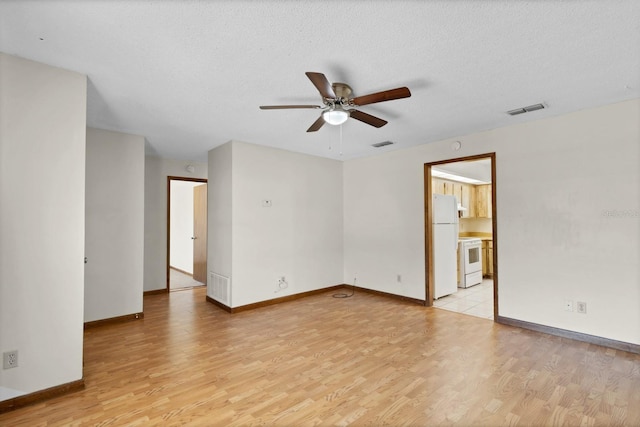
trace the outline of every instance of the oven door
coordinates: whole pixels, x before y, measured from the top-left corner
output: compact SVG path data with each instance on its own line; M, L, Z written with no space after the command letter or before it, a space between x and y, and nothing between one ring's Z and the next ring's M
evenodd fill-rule
M482 271L482 257L481 244L466 244L465 247L465 274L473 273L478 271Z

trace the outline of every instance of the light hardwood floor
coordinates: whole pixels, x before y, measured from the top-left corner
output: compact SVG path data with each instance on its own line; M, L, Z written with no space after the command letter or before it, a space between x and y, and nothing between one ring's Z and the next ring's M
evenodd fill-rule
M356 292L352 298L336 299L329 293L231 315L205 301L205 289L145 296L145 319L89 329L85 334L85 390L0 415L1 426L123 425L284 426L408 425L423 426L443 424L496 426L501 425L640 425L640 356L580 342L496 324L488 320L434 308L427 308L375 295Z

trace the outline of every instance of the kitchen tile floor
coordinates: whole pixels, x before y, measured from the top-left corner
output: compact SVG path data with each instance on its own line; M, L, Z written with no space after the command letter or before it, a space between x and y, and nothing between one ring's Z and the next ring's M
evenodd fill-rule
M466 289L458 288L457 292L434 301L434 307L488 319L493 319L493 280L484 278L482 283Z

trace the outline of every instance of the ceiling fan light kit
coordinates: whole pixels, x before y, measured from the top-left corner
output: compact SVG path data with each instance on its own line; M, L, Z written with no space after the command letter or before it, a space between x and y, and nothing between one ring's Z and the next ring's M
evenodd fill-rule
M323 111L319 118L308 128L307 132L314 132L318 130L326 123L333 125L340 125L347 121L349 117L378 128L387 125L387 121L358 110L354 107L410 97L411 93L407 86L357 97L351 98L352 90L350 86L344 83L336 83L330 84L324 74L315 72L306 72L306 74L321 95L324 107L315 105L292 105L260 106L260 109L298 109L303 108L322 109Z
M336 108L328 110L322 113L322 116L325 122L331 125L340 125L347 121L349 117L349 113L340 107L336 107Z

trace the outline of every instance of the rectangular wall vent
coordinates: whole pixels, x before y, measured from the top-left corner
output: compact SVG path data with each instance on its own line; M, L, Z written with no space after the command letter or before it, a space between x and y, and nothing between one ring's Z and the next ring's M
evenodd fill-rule
M540 104L536 104L524 107L518 108L513 110L507 111L507 114L514 116L517 115L542 109L546 108L543 104L539 103Z
M383 142L372 144L372 147L378 148L389 145L393 145L395 143L391 141L383 141Z
M207 285L207 295L217 301L229 307L231 303L230 298L230 280L228 277L212 272L209 273L210 276Z

